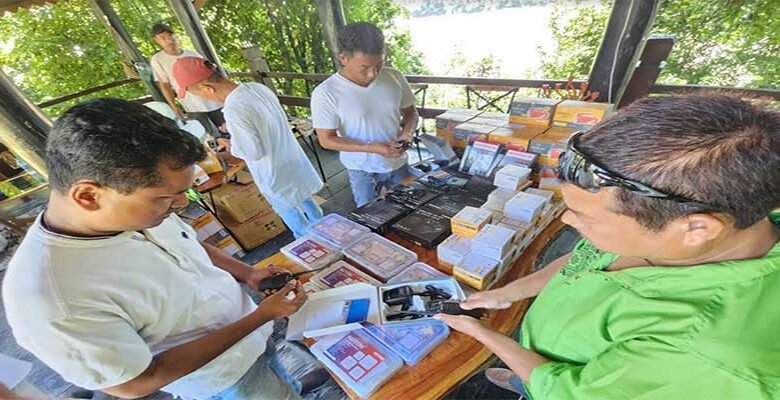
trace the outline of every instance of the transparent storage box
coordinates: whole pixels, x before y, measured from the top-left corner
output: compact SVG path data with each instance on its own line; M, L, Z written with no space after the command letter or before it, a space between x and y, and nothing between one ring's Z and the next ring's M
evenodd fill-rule
M428 320L424 321L413 321L389 325L376 326L372 326L365 328L369 333L401 357L407 365L415 365L423 358L448 337L450 332L447 326L444 322L436 320Z
M323 239L339 249L343 249L370 232L369 228L348 219L337 214L330 214L325 216L321 219L308 227L307 231Z
M360 398L367 398L398 371L403 365L402 359L392 351L365 331L361 329L345 333L325 336L310 348L315 357L352 389Z
M419 281L442 277L448 276L428 264L421 262L415 262L397 275L387 281L388 284L393 283L399 283Z
M405 268L417 260L417 254L391 241L373 233L368 233L349 246L344 249L344 254L369 272L373 274L384 282L401 272Z
M342 256L341 252L323 241L316 238L310 235L306 235L283 247L281 252L296 263L309 270L320 268L339 260Z
M332 265L311 277L310 281L323 288L333 288L348 285L355 283L362 282L377 286L381 283L355 267L343 261L338 261Z

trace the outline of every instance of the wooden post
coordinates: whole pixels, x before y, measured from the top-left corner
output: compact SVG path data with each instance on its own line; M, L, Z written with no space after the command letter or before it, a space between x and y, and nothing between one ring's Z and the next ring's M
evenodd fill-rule
M628 81L625 86L620 89L615 101L617 108L622 108L639 99L647 96L655 83L671 51L674 44L674 37L670 36L654 36L647 39L644 45L638 64L633 70Z
M12 152L23 160L41 175L48 179L45 163L45 144L48 133L51 128L51 122L45 114L13 84L11 80L0 70L0 139Z
M346 23L346 21L341 0L315 0L316 7L319 18L323 26L323 30L327 44L331 52L331 56L335 71L340 70L340 63L338 57L339 50L337 38L338 32Z
M260 48L256 46L252 46L241 49L241 53L248 63L250 72L254 75L255 81L262 83L272 90L278 97L278 93L276 89L272 78L262 75L266 72L270 72L269 67Z
M600 91L599 102L615 102L620 88L625 85L632 69L638 59L641 48L641 44L651 28L659 5L660 0L615 0L600 47L590 72L589 83L589 91Z
M218 66L219 69L224 73L226 72L223 67L210 40L201 23L194 5L188 0L167 0L177 18L187 34L190 38L198 53Z
M126 29L108 0L89 0L92 9L97 19L101 21L112 36L117 45L127 61L133 65L138 72L141 80L147 88L155 100L161 101L165 101L164 97L158 86L154 82L150 65L139 49L137 47Z

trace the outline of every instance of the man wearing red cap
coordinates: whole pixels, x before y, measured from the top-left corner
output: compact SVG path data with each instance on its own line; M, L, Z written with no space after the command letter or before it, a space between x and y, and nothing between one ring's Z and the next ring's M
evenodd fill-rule
M195 57L182 57L173 65L173 74L179 85L179 93L192 93L209 100L224 104L223 110L228 128L232 135L230 150L233 155L246 161L252 176L262 193L297 238L304 235L307 226L322 217L323 212L312 196L322 188L323 184L306 155L292 134L286 115L274 92L259 83L236 83L228 79L209 61Z

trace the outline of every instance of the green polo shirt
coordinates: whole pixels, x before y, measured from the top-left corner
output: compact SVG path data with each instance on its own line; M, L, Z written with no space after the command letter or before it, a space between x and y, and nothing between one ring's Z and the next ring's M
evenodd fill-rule
M761 259L731 261L686 267L640 267L614 271L604 270L619 257L597 250L590 242L583 240L577 244L567 265L553 277L533 303L522 325L521 344L552 361L534 368L525 388L534 400L549 399L780 399L780 241Z

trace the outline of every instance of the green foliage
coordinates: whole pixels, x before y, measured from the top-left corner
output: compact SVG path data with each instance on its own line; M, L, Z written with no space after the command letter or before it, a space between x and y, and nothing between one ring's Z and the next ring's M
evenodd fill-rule
M122 63L124 58L104 26L95 17L87 0L68 0L0 16L0 65L33 101L38 103L92 87L126 78ZM211 0L199 12L203 24L222 63L228 71L247 71L247 64L241 54L241 48L253 45L260 46L272 71L331 73L334 68L314 3L310 0L245 0L221 1ZM420 53L412 50L410 34L394 27L394 19L408 16L405 10L389 0L344 0L344 6L348 21L371 21L382 27L388 39L388 62L406 74L427 74ZM131 0L110 2L138 47L147 58L159 50L150 36L151 27L160 20L169 23L178 34L184 48L195 49L186 34L178 24L166 0ZM45 109L50 116L55 116L74 104L90 97L111 96L131 99L147 95L144 86L139 83L108 90ZM311 83L297 80L280 82L280 88L286 94L306 96L311 89Z
M540 6L546 5L553 2L553 0L437 0L433 1L423 1L412 11L412 15L416 17L435 16L439 16L447 14L474 13L494 9L499 9L519 7Z
M659 78L659 82L679 84L693 84L761 88L780 88L780 17L777 11L777 2L773 0L666 0L660 6L651 34L667 34L675 36L675 44L669 59ZM550 25L557 48L551 51L539 50L543 60L542 67L545 77L563 79L571 74L578 78L586 78L599 46L609 15L609 1L602 8L589 3L583 3L563 5L556 3Z

